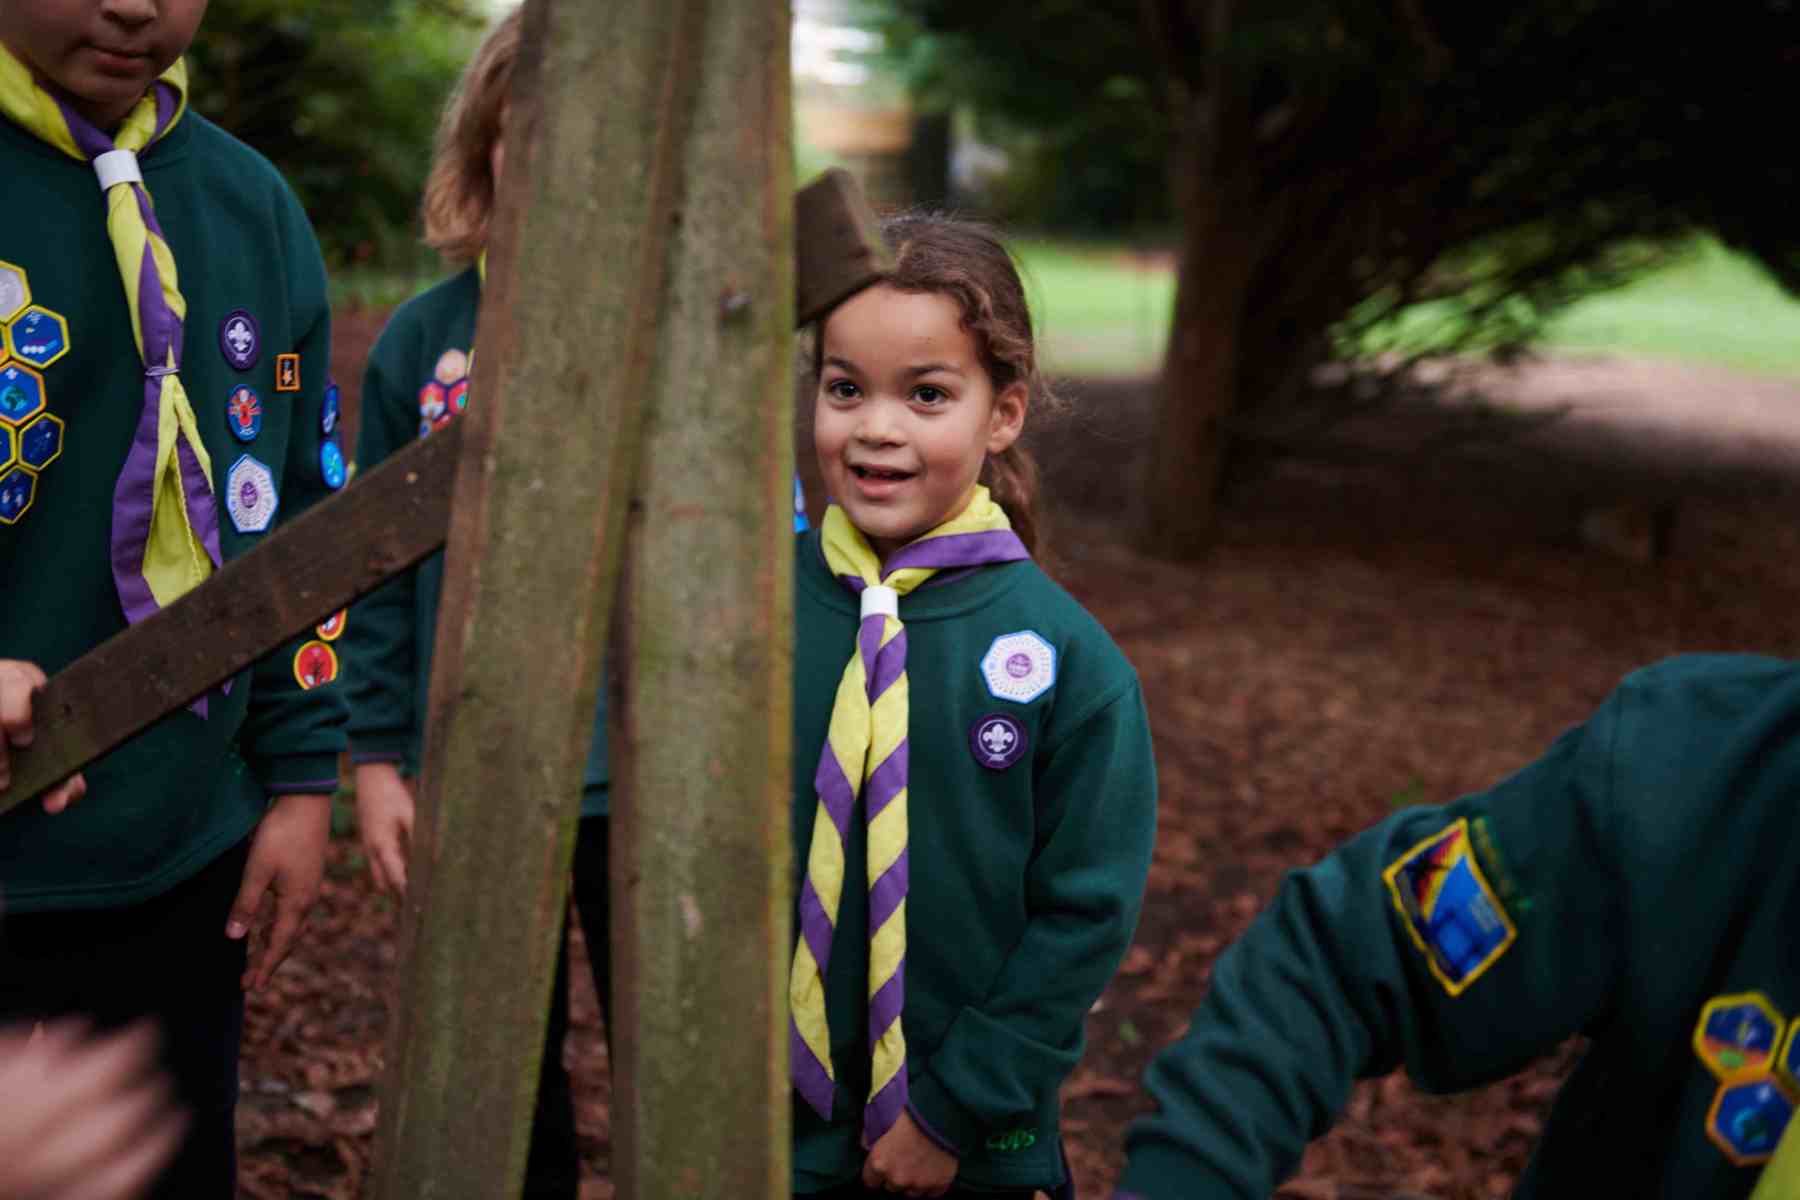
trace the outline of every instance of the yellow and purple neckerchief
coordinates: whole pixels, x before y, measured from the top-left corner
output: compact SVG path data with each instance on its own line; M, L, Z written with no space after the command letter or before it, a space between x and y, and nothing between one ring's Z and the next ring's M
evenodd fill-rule
M1800 1195L1800 1119L1790 1119L1773 1157L1761 1174L1749 1200L1792 1200Z
M940 571L1023 560L1030 555L985 487L977 487L968 506L956 517L899 549L884 564L839 507L829 506L821 525L821 545L830 571L862 601L857 643L840 682L815 780L818 805L799 904L800 929L790 978L790 1071L795 1088L822 1119L830 1120L835 1087L825 1000L825 980L844 880L845 848L859 795L863 801L867 843L869 910L868 1014L872 1075L863 1121L863 1144L871 1146L894 1125L908 1101L905 1042L902 1027L906 941L905 904L908 887L908 721L907 640L897 601Z
M217 509L210 460L179 376L186 303L179 289L175 260L158 223L136 157L169 133L186 112L187 72L184 59L161 75L111 136L35 81L28 66L0 45L0 112L50 145L93 166L105 197L107 230L114 247L144 374L143 403L134 438L115 486L110 555L115 584L127 623L137 623L203 582L221 562Z

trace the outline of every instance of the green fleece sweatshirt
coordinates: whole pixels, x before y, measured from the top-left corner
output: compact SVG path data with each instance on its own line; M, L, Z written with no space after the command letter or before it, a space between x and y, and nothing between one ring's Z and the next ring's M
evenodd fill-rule
M394 312L372 351L365 373L356 459L361 470L372 467L403 446L455 418L468 403L468 376L481 290L478 272L472 266L407 301ZM410 773L418 768L443 572L442 551L366 596L352 608L345 632L352 760L359 762L391 761ZM609 809L605 687L601 687L584 777L582 817L605 815Z
M52 673L125 627L108 557L114 492L144 401L143 371L93 169L0 118L0 295L7 361L0 364L0 428L15 416L0 453L0 572L11 599L0 626L0 657L31 660ZM187 306L180 374L211 462L223 558L237 557L330 490L321 458L330 454L322 409L329 355L329 312L320 251L298 202L268 161L192 112L140 159L144 179L174 257ZM55 818L28 803L0 817L0 884L7 912L121 906L154 896L192 875L251 832L272 794L334 790L345 713L338 685L303 687L296 667L303 643L326 644L310 632L239 675L226 693L211 693L205 719L186 709L170 716L87 768L88 797ZM277 355L297 355L297 389L276 390ZM240 531L232 506L251 528L263 525L270 492L277 500L266 531ZM252 475L254 507L233 500L234 486ZM244 441L230 431L235 412L252 436ZM315 673L320 655L316 645L304 658ZM38 425L38 402L53 421Z
M1135 929L1154 838L1156 795L1154 762L1145 708L1135 672L1098 623L1034 564L1028 561L985 567L920 588L898 602L909 648L909 878L903 1026L908 1046L909 1110L925 1132L960 1156L960 1187L1052 1188L1062 1181L1058 1088L1080 1059L1086 1014L1113 975ZM826 1122L794 1096L795 1192L814 1192L851 1179L862 1170L861 1113L868 1089L866 888L846 884L825 983L837 1090L833 1120ZM840 678L855 644L860 602L828 572L814 531L797 543L793 764L795 861L803 870L818 801L812 785ZM846 850L846 881L866 880L866 850L859 809Z
M1800 917L1800 668L1758 657L1696 656L1670 660L1630 676L1589 721L1565 734L1543 758L1488 791L1442 807L1407 809L1358 836L1317 865L1289 874L1273 903L1219 960L1188 1034L1154 1059L1146 1082L1160 1109L1131 1128L1119 1196L1148 1200L1262 1200L1296 1167L1307 1140L1324 1132L1347 1101L1353 1079L1404 1067L1421 1087L1444 1093L1500 1080L1578 1032L1592 1045L1562 1092L1516 1195L1528 1199L1585 1195L1682 1200L1728 1200L1748 1196L1800 1097L1800 962L1794 924Z

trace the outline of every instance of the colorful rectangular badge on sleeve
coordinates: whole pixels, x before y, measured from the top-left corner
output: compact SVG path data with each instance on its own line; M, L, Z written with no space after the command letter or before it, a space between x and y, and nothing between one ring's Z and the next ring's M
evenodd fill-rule
M1483 874L1470 842L1468 820L1463 819L1416 845L1387 867L1382 876L1415 944L1426 957L1429 969L1451 996L1459 995L1499 959L1517 938L1517 930Z

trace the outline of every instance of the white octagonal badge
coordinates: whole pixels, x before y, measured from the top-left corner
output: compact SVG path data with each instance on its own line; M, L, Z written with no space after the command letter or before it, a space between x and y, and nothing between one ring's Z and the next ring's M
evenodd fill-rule
M1048 641L1033 631L1026 630L999 636L993 642L981 662L981 670L990 693L996 698L1022 704L1038 698L1054 684L1056 670L1056 650Z
M235 461L229 471L226 486L226 504L231 521L239 533L261 533L269 528L279 503L271 471L265 464L246 453Z
M22 269L10 263L0 261L0 321L9 321L30 303L30 293L25 273Z

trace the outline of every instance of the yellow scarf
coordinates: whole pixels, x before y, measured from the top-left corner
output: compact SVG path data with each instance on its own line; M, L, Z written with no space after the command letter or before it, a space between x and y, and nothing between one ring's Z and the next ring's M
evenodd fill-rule
M1800 1200L1800 1117L1790 1119L1773 1158L1765 1167L1749 1200Z
M137 163L137 155L170 132L186 111L187 69L179 60L153 84L111 137L35 81L28 66L0 46L0 112L66 155L93 164L104 192L107 228L117 259L145 379L145 393L137 433L115 489L111 556L115 581L128 622L137 622L205 580L219 563L218 518L210 461L178 374L186 309L173 255L159 227Z
M884 565L839 506L827 508L820 540L829 569L860 597L862 607L856 647L841 678L815 782L818 804L800 900L800 931L790 977L790 1069L796 1089L822 1118L829 1120L835 1091L826 1008L825 977L844 881L845 846L859 795L865 810L870 901L868 999L872 1076L863 1118L863 1142L871 1147L894 1123L907 1104L906 1048L902 1026L906 942L905 903L908 884L908 745L909 690L906 672L906 634L898 613L898 600L942 570L1018 560L1030 555L984 487L977 487L969 505L957 516L896 551Z

